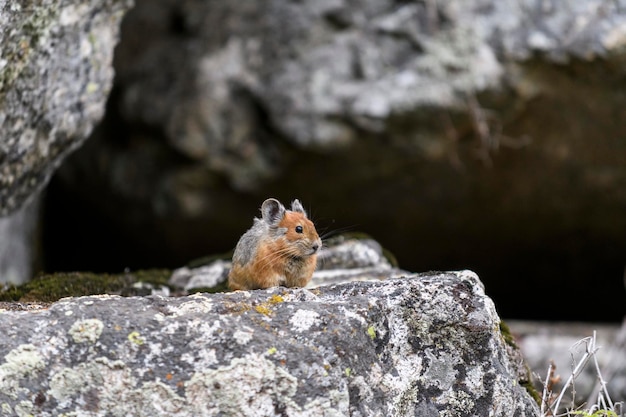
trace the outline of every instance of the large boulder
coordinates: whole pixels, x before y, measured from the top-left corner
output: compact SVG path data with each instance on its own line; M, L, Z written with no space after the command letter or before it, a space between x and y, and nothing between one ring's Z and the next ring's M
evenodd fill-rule
M109 0L103 1L81 0L28 0L24 1L0 0L0 216L8 216L0 222L0 282L22 282L31 278L36 248L41 245L32 237L40 219L36 203L18 212L27 200L32 200L45 185L64 158L84 142L104 113L105 105L113 80L113 52L118 40L119 24L124 13L133 4L132 0Z
M0 43L2 50L0 61L0 130L2 137L0 148L0 215L4 215L14 210L44 186L63 158L83 142L103 115L106 100L112 84L114 72L112 67L113 51L118 41L119 23L126 10L133 4L132 0L81 1L65 0L61 1L39 0L20 1L2 0L0 4Z
M51 221L51 243L67 235L65 245L51 245L53 269L120 270L125 267L175 266L207 253L231 250L265 197L299 198L309 206L322 227L355 227L377 237L411 271L471 267L480 271L506 316L587 315L572 309L556 311L547 304L528 309L527 297L534 296L539 286L548 293L591 291L607 300L607 307L584 319L620 319L624 313L619 296L626 238L624 153L622 139L626 134L623 111L626 99L618 87L624 78L626 10L616 1L547 2L540 0L466 0L430 1L360 0L232 2L140 0L125 20L116 66L118 77L108 116L90 144L61 171L48 206L60 214ZM511 280L525 282L517 297L510 297ZM584 283L589 276L602 276L605 281L601 287ZM95 234L102 245L82 245Z
M179 298L98 296L64 299L43 310L2 311L0 323L0 405L3 415L55 416L65 414L108 416L375 416L538 416L538 406L525 388L529 378L519 356L500 331L500 320L478 277L470 271L407 276L379 282L359 282L308 289L275 288L259 291L193 295Z

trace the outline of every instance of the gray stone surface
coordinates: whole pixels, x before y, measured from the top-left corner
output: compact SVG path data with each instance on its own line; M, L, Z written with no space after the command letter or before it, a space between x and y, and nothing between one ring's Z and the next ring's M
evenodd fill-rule
M41 311L0 311L0 405L3 415L57 416L62 415L122 416L133 415L168 416L432 416L538 416L537 406L519 383L526 378L515 373L519 356L511 355L499 330L499 317L476 275L468 271L411 276L382 282L362 282L308 289L278 289L172 298L155 297L131 298L104 296L62 300Z
M31 1L0 0L0 215L5 215L15 210L45 186L50 177L65 157L85 140L104 113L104 106L111 87L114 73L112 66L113 50L118 41L119 23L125 11L133 4L132 0L79 1L69 0L55 1L51 0Z
M18 285L31 279L35 270L40 248L39 239L41 235L40 225L41 207L41 199L37 196L17 211L8 216L0 218L0 284L7 283Z
M192 268L188 267L182 267L174 270L168 284L174 287L181 288L185 290L192 290L195 288L210 288L218 285L223 284L227 281L232 262L227 260L216 260L204 265Z
M340 236L326 241L318 257L318 266L308 287L314 287L358 281L377 281L408 274L408 272L396 267L391 264L390 260L386 258L383 248L378 242L370 238L353 238Z

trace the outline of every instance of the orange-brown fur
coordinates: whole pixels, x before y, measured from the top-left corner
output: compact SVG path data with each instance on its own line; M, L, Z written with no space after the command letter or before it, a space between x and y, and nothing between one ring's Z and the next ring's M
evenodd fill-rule
M233 290L247 290L265 288L282 285L289 287L305 287L310 280L316 265L317 255L321 242L313 223L306 217L306 213L286 210L283 217L275 226L279 229L286 229L286 233L277 237L267 233L259 236L252 258L246 263L238 262L233 257L233 264L229 277L229 287ZM302 232L298 233L296 227L302 226Z

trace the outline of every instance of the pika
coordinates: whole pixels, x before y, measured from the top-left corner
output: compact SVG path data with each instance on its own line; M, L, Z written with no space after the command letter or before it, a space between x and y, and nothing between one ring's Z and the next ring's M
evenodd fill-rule
M276 286L303 287L309 283L316 265L317 254L323 244L312 221L308 217L301 203L296 198L291 205L291 210L287 210L277 199L269 198L263 202L261 209L262 219L255 218L252 227L241 236L234 251L231 270L228 279L228 285L231 290L244 290L263 289Z

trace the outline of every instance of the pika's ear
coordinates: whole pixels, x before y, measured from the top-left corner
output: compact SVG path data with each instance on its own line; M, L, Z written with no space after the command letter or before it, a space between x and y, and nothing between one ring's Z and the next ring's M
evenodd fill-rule
M292 211L302 213L306 218L307 216L307 214L302 205L297 198L292 202L291 207L291 209Z
M271 198L264 201L261 208L262 216L263 220L267 223L272 226L277 225L283 218L285 214L285 208L277 199Z

